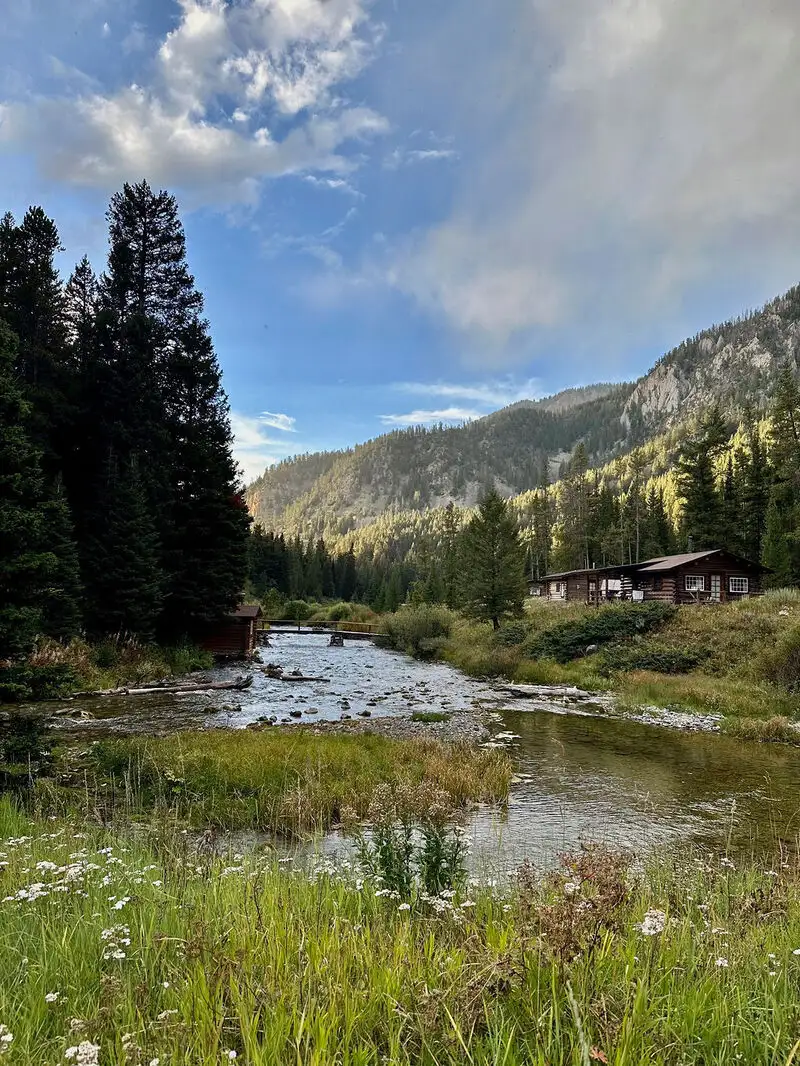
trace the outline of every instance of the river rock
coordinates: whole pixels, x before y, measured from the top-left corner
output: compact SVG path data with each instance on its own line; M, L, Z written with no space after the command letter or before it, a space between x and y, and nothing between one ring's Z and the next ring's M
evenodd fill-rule
M298 709L294 709L290 711L290 716L293 718L298 719L302 717L302 711Z
M371 717L372 712L366 709L359 712L358 713L359 717L366 718Z

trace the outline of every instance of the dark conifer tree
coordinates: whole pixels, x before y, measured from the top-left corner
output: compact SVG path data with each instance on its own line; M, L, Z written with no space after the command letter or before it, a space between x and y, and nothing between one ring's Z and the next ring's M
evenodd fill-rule
M42 610L42 623L44 633L57 639L71 638L80 632L82 623L81 605L83 597L78 550L72 520L72 516L63 486L57 482L44 501L42 507L47 549L53 554L55 560Z
M703 418L697 434L685 442L681 448L677 464L678 487L683 503L682 530L684 545L691 539L694 550L710 549L718 546L723 532L722 496L717 484L715 465L717 459L727 444L730 437L719 407L712 407Z
M516 519L507 504L494 489L482 499L477 513L466 527L462 543L462 599L466 613L481 620L491 621L494 629L498 629L502 618L518 616L521 612L526 591L525 556Z
M48 521L45 505L45 489L38 452L32 443L27 431L31 415L31 407L25 400L14 369L18 358L16 337L0 321L0 660L10 659L29 651L43 627L42 610L55 575L57 560L47 547Z
M119 461L111 454L104 465L105 482L101 510L96 514L90 547L93 569L84 574L87 597L87 627L93 635L124 633L133 634L145 641L154 638L162 604L164 577L161 567L159 540L146 495L135 460Z
M352 544L347 552L337 561L336 571L337 587L337 596L344 601L351 601L355 592L357 582L356 561Z

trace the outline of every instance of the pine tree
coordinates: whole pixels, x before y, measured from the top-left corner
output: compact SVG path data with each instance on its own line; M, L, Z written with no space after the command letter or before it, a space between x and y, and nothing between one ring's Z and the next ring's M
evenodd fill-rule
M789 536L786 526L786 512L781 508L777 495L773 493L767 511L763 547L763 563L773 572L767 576L767 583L772 587L786 587L792 584L794 579L792 554L790 550Z
M129 632L146 641L153 639L162 604L164 578L160 563L160 544L136 462L120 462L112 455L107 460L104 471L106 482L102 510L96 515L90 553L93 568L84 574L87 596L87 627L94 636Z
M743 459L743 469L741 493L742 510L741 519L741 543L743 554L749 559L760 561L765 530L771 475L770 465L758 424L752 414L748 413L745 419L747 450Z
M82 622L81 605L83 594L80 572L79 557L69 505L62 485L58 483L42 504L43 522L48 550L53 554L55 560L42 609L43 633L57 639L64 639L76 636L80 631Z
M478 511L466 528L462 543L462 600L466 614L484 621L491 621L495 630L499 628L501 619L521 615L526 590L525 573L525 554L516 520L507 504L497 492L492 489L480 502Z
M357 583L356 560L352 544L347 552L338 561L336 569L337 591L338 598L348 602L352 600Z
M684 442L679 454L677 465L678 490L683 503L682 532L686 541L691 538L694 550L710 549L718 546L723 532L722 496L717 486L715 467L716 461L730 438L719 407L712 407L702 420L696 436Z
M23 397L14 369L17 358L17 340L5 324L0 321L0 661L14 658L28 651L43 628L42 609L55 574L57 560L47 549L48 520L44 504L45 492L39 453L33 445L27 431L31 415L30 407Z

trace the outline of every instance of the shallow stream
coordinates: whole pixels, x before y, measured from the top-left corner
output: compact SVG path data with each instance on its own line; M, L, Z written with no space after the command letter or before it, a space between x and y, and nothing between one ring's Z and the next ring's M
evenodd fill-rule
M326 635L279 634L263 653L264 660L326 681L284 682L256 672L253 686L245 692L218 691L206 694L118 697L67 703L56 720L65 732L89 738L113 732L152 733L202 727L242 728L265 717L308 724L369 712L372 717L405 716L416 710L450 713L476 708L485 718L496 743L508 747L518 761L518 771L507 813L481 809L469 819L474 865L491 871L529 858L542 863L583 841L597 840L630 845L639 853L656 843L696 843L715 850L773 852L777 843L792 847L800 830L800 759L797 748L743 742L711 733L689 733L612 716L601 703L544 689L535 700L514 697L498 685L472 680L445 664L419 662L361 641L330 649ZM243 668L215 670L216 680L236 677ZM322 846L336 851L342 844L333 833Z

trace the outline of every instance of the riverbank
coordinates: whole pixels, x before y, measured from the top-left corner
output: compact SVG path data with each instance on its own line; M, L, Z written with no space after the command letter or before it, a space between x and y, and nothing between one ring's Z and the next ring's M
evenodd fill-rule
M799 742L795 723L800 717L800 592L782 589L755 599L720 605L670 608L660 604L614 605L598 608L574 604L529 602L523 619L506 623L498 632L439 607L406 608L386 624L388 642L412 654L442 659L475 678L503 679L519 684L573 687L598 694L613 693L619 708L635 716L652 716L655 710L695 717L697 721L746 738Z
M424 1066L611 1063L617 1066L706 1066L709 1062L790 1063L797 1051L800 930L800 873L795 862L778 854L772 864L737 868L725 855L653 857L642 865L625 854L590 848L566 860L559 871L542 877L525 867L503 887L473 884L431 899L415 888L406 899L394 897L355 870L325 867L310 875L258 854L218 856L189 848L182 835L100 831L78 820L37 822L2 801L0 808L0 899L0 1046L9 1065L50 1066L55 1062L193 1064L211 1066L236 1061L252 1066L295 1063Z
M21 663L0 665L0 705L67 698L73 693L142 685L163 679L185 677L198 671L211 669L214 665L213 656L193 645L168 646L142 643L131 637L115 636L93 644L79 637L65 643L46 639Z

